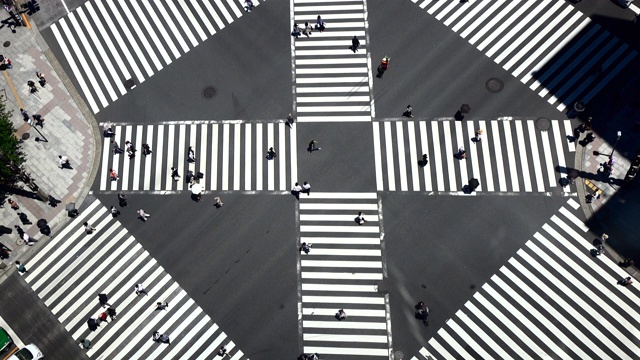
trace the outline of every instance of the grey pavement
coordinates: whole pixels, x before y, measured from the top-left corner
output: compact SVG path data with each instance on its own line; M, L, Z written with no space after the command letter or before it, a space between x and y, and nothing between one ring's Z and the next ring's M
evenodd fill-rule
M4 203L0 208L0 215L3 225L11 228L15 225L21 225L29 235L41 241L32 247L20 245L16 233L1 236L0 241L12 250L11 257L1 265L2 277L15 266L4 266L35 252L48 238L41 234L36 224L38 219L46 219L55 236L56 227L64 225L68 218L65 206L74 202L78 208L88 192L99 163L96 151L100 133L95 121L85 107L66 76L41 37L34 23L30 23L31 28L19 27L14 34L8 29L3 29L4 47L2 54L11 60L13 68L5 70L2 77L3 97L7 110L13 113L12 117L18 136L23 137L22 147L27 159L25 166L44 196L50 195L62 201L58 206L53 207L42 201L25 186L23 192L9 196L21 206L17 212ZM34 129L23 120L19 108L27 110L30 115L39 114L45 119L43 128ZM57 155L68 156L73 169L60 169ZM18 216L18 212L24 212L33 224L22 226ZM45 88L37 84L36 71L43 73L47 81ZM35 81L39 91L31 95L27 84L29 80ZM48 141L35 141L44 138Z

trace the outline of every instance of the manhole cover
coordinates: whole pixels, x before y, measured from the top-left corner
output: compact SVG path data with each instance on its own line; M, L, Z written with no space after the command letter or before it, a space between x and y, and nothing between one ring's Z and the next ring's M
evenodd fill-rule
M497 93L503 90L504 86L504 85L503 81L497 78L491 78L486 82L485 86L488 91L493 93Z
M133 79L129 79L124 82L124 86L128 89L133 89L131 88L135 87L135 83Z
M8 47L12 44L11 43L10 41L6 41L3 43L3 47Z
M30 138L30 134L28 133L24 133L24 135L23 133L21 137L22 139L23 140L28 140Z
M585 104L581 101L579 101L574 104L574 110L578 112L583 112L586 108Z
M202 96L206 99L208 100L211 99L216 96L217 92L216 88L212 86L206 86L202 91Z
M549 119L542 117L544 118L538 118L535 122L536 128L541 131L547 131L551 126L551 122Z
M395 351L394 354L394 359L399 360L405 359L404 358L404 353L401 351Z

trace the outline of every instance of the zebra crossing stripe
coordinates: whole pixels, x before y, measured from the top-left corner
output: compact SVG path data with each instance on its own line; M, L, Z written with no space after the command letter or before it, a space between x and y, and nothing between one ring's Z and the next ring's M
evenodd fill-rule
M455 169L453 147L450 126L443 126L444 135L445 149L444 153L446 154L445 161L447 164L447 169L449 176L449 189L452 191L456 191L457 187L455 175ZM459 146L463 144L456 144Z
M523 129L522 122L519 121L515 123L516 135L517 142L518 146L518 151L520 155L520 161L522 165L521 167L525 189L526 192L532 192L532 187L528 161L527 157L526 144L523 140L525 139ZM512 151L513 153L513 149L511 146Z
M466 146L467 142L465 138L463 138L462 124L459 122L455 122L456 140L457 144L464 144L466 150L471 146ZM458 161L458 167L461 177L460 182L465 183L470 179L467 175L467 160L463 161Z
M302 295L302 303L327 303L350 304L384 305L384 298L380 297L356 297L334 296L314 296Z
M404 145L403 141L397 141L397 149L399 158L400 174L400 191L408 191L408 186L406 174L406 163ZM403 122L396 122L396 131L398 139L404 139L403 128Z
M497 337L517 354L526 354L526 351L519 346L513 339L512 336L506 334L506 333L479 309L476 305L471 302L468 302L464 305L471 311L469 312L478 318L481 323L494 333ZM436 350L440 353L443 353L439 350ZM476 298L476 295L473 296Z
M509 173L511 178L512 191L516 192L520 191L519 187L518 178L518 172L513 170L517 169L516 164L516 158L514 150L510 122L506 121L503 123L505 138L505 144L507 152L507 157L509 169Z
M505 171L503 161L501 144L500 133L500 129L498 121L491 121L491 125L493 137L492 143L494 147L495 151L494 155L495 155L496 166L499 183L499 190L502 192L507 191Z
M477 147L480 147L482 142L477 142L470 144L469 149L470 158L472 171L472 177L478 179L480 183L476 191L482 191L482 185L483 181L481 177ZM470 140L475 137L475 132L473 127L467 127L467 136ZM462 179L463 182L467 180L467 176L463 176ZM462 133L462 129L460 127L460 133Z
M534 172L536 179L537 188L538 192L544 192L545 187L542 169L540 158L536 156L533 156L532 159L533 160ZM531 149L532 154L539 154L538 146L537 141L535 135L535 128L533 120L527 120L527 127L529 135L529 145Z
M492 350L497 354L499 358L504 359L508 359L512 357L497 344L491 337L474 322L470 319L468 315L461 310L455 313L459 320L468 327L471 331L482 339L489 347ZM492 358L487 353L484 358ZM476 345L478 348L480 347L477 343ZM458 326L461 330L463 329Z
M466 351L464 347L463 347L455 341L447 331L441 328L438 333L447 343L449 345L460 355L465 359L470 360L474 360L474 357ZM482 349L473 349L482 353ZM456 334L460 336L462 334Z
M489 155L490 153L488 141L483 141L481 141L482 146L484 163L484 167L486 174L485 180L486 186L487 191L494 191L493 173L491 159ZM489 130L487 126L485 121L480 121L479 124L480 128L483 129ZM487 135L487 140L488 140L488 133Z

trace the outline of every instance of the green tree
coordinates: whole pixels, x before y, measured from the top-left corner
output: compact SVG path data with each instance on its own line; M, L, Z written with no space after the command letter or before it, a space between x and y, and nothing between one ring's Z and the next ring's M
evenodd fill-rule
M16 130L11 120L12 115L11 111L7 111L4 103L0 100L0 203L6 200L7 193L11 192L11 189L15 188L19 178L20 169L26 160L25 155L21 149L20 140L14 134Z

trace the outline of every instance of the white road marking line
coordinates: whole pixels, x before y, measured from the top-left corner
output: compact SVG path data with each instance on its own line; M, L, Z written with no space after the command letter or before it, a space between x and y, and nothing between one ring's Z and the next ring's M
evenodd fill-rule
M500 129L498 121L491 121L493 137L493 143L495 151L496 168L499 182L499 188L501 192L507 191L505 172L505 170L503 162L502 151L500 140Z
M551 149L548 132L544 131L540 135L542 139L543 150L542 154L544 154L549 184L549 187L554 187L556 186L554 165L552 156Z
M544 180L540 158L542 154L538 151L538 147L536 133L534 124L534 120L527 120L527 131L529 135L529 147L531 148L532 156L532 160L534 167L534 171L538 192L544 192L545 189Z
M449 191L457 191L457 183L455 167L454 161L466 161L464 160L459 160L454 158L452 139L451 132L451 121L443 122L443 126L445 145L445 152L444 152L446 156L444 160L447 164L448 175L449 179ZM458 147L463 144L457 144Z
M162 189L162 180L167 178L170 180L165 180L167 184L170 184L173 180L170 175L172 163L167 161L167 170L170 174L162 174L163 161L159 160L163 158L164 142L164 125L157 125L157 142L156 147L154 150L154 154L156 166L155 173L154 186L154 190L158 190ZM171 188L171 186L167 186L164 188Z
M249 125L245 127L245 160L245 186L244 190L252 190L251 185L252 179L251 174L252 166L251 157L252 151L251 153L252 135L252 128L251 124L247 124ZM256 161L259 161L259 158L256 158Z
M442 165L440 168L438 164L442 164L442 154L440 144L440 136L438 127L440 122L431 122L432 133L432 137L434 144L434 153L432 157L430 157L432 165L436 171L436 183L438 191L445 191L444 178L442 170Z
M421 144L422 148L422 154L426 154L429 158L428 136L426 126L426 121L420 121L419 123ZM425 185L425 191L432 191L431 172L431 167L428 162L423 168L423 173ZM419 185L417 189L419 190Z
M516 192L520 192L518 177L518 169L516 163L516 158L513 145L512 131L511 129L510 122L506 121L503 122L505 138L505 143L507 151L507 158L509 166L509 172L511 177L512 191Z
M528 192L532 192L532 186L529 169L529 166L527 158L526 144L524 134L522 121L518 119L515 123L516 135L517 142L520 155L520 161L521 165L525 191ZM534 157L538 155L537 153L534 153Z
M268 190L275 190L275 159L270 159L272 160L267 160L268 178ZM275 147L274 126L273 122L272 123L267 124L267 135L268 147ZM291 181L297 181L297 179ZM292 186L294 185L290 184Z
M255 148L256 158L256 190L259 191L263 190L263 154L262 156L264 150L263 145L263 124L259 122L256 126L256 144Z
M240 190L240 177L241 173L240 170L241 158L241 154L240 150L241 148L240 144L241 140L241 134L242 124L234 124L233 133L234 131L234 147L233 151L234 151L233 157L234 163L233 172L234 170L233 177L233 190ZM284 154L281 155L284 156Z
M400 180L400 185L401 191L408 191L407 172L405 155L404 142L403 122L398 121L396 124L396 139L398 155L398 159Z
M390 122L384 122L385 136L385 151L387 159L386 158L388 185L388 191L396 191L395 178L395 168L393 152L392 146L393 144L393 136Z
M222 180L221 189L224 191L229 190L229 161L230 151L229 147L230 131L230 124L223 124L222 145Z
M482 119L479 123L479 128L486 131L485 138L486 136L486 141L481 141L482 150L483 154L484 165L484 169L486 176L485 183L486 181L486 189L489 193L494 191L493 173L492 170L491 158L491 154L489 146L489 129L486 124Z

